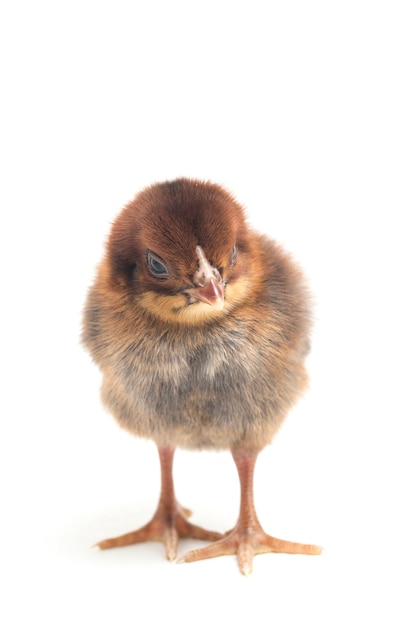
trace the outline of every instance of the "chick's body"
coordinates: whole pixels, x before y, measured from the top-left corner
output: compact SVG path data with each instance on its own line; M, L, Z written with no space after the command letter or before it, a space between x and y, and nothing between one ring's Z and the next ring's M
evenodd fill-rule
M86 340L94 357L103 370L102 395L104 402L123 427L140 436L186 448L231 448L240 445L260 449L271 440L284 416L305 385L303 358L307 349L305 312L302 306L302 293L298 284L289 281L287 260L279 250L260 238L259 243L273 255L262 267L262 276L257 278L249 298L226 316L201 324L183 325L161 321L140 308L140 300L132 313L129 296L115 308L104 287L94 286L89 298Z
M89 294L85 310L83 340L103 374L102 400L121 425L135 435L153 439L161 450L172 450L177 447L231 449L239 470L243 458L255 460L257 452L270 442L290 408L305 388L307 379L303 362L308 350L309 321L308 298L301 273L286 253L272 241L251 231L246 224L242 209L228 193L219 186L186 179L152 186L140 194L122 211L113 226L105 256Z

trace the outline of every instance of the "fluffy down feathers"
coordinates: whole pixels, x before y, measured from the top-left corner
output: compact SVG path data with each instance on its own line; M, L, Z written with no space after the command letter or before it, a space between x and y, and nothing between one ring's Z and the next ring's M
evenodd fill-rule
M289 256L272 241L253 232L246 223L243 208L219 185L187 179L180 179L148 187L122 210L114 223L107 245L106 252L88 296L84 316L83 342L103 373L102 400L123 428L138 436L152 439L160 446L191 448L224 448L259 450L270 442L290 408L305 388L307 380L303 362L308 350L309 320L308 297L301 273ZM192 297L201 264L196 247L201 248L224 295L224 306L216 307Z

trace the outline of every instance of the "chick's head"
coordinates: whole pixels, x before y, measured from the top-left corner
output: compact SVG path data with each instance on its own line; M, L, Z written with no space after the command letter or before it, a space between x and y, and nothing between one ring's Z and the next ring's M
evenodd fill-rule
M187 179L180 179L151 186L140 193L120 213L113 226L108 243L107 254L110 281L114 289L127 291L137 305L158 318L182 324L192 324L215 319L224 315L244 300L250 287L254 258L250 233L246 224L243 209L226 190L215 184Z

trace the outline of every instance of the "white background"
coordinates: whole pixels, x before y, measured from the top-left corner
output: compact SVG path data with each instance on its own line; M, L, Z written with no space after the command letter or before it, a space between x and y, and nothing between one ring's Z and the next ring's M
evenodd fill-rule
M22 2L2 2L0 15L1 77L1 357L2 361L1 478L1 565L3 576L0 616L3 624L127 624L193 623L324 624L416 624L415 530L416 526L416 251L416 20L413 1L304 2L254 1ZM266 530L285 539L318 543L327 549L321 557L256 556L252 577L240 576L234 556L178 566L165 561L159 543L100 553L89 548L96 540L136 528L150 518L158 498L159 472L155 446L122 433L98 402L99 374L79 345L80 312L110 225L120 208L144 185L182 174L224 183L246 207L251 224L284 244L306 269L316 298L316 329L309 363L311 390L290 416L275 441L259 458L255 484L258 513ZM238 505L238 483L230 454L178 452L175 473L179 501L193 509L195 522L224 531L234 524ZM198 544L190 540L181 545L180 553Z

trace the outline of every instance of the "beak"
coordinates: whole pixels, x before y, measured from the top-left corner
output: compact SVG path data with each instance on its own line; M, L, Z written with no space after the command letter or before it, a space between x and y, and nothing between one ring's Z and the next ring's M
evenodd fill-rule
M218 270L209 263L201 247L197 245L196 251L199 262L199 266L193 277L193 282L197 286L186 290L191 297L192 302L198 300L210 305L217 310L222 310L224 306L224 285Z
M207 303L217 310L222 310L224 306L224 289L223 284L218 282L214 278L210 278L205 286L189 289L186 292L195 299Z

